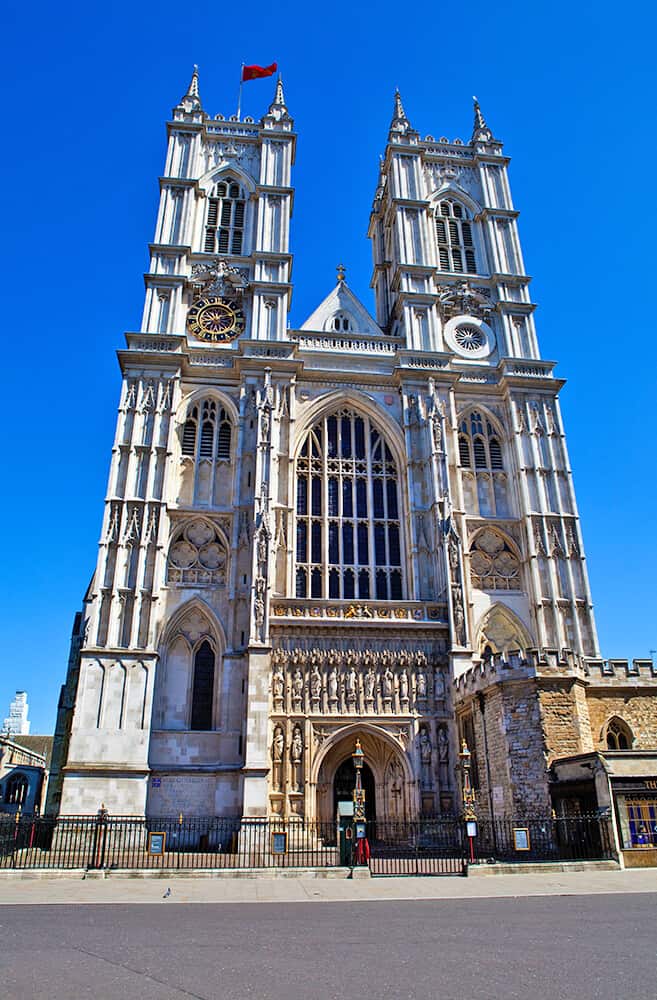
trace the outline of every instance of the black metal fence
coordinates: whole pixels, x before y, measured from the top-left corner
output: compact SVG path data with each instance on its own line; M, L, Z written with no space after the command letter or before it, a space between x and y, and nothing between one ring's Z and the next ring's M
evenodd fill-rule
M294 818L246 819L241 817L157 818L119 817L100 813L96 816L52 817L0 815L0 869L161 869L165 870L333 867L341 864L337 825ZM471 841L461 817L437 816L401 822L378 819L367 824L368 859L372 875L464 874L468 862L506 861L595 860L614 857L613 837L609 819L596 816L549 818L479 820L476 835Z
M595 815L561 817L483 820L477 823L477 836L472 840L475 859L480 862L490 861L511 862L534 861L568 861L609 859L614 856L614 844L610 818Z
M367 832L370 857L369 864L372 875L460 875L466 873L466 840L463 820L455 817L426 817L414 821L402 822L385 820L373 821L367 824Z
M332 867L339 864L335 825L299 820L224 818L141 818L100 815L92 817L0 817L0 868L25 869L219 869Z

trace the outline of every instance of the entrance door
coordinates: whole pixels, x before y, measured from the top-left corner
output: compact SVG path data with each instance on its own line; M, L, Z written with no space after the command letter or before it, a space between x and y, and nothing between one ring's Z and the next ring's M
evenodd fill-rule
M342 801L353 801L353 792L356 780L355 770L352 758L348 757L336 770L334 781L334 816L337 816L337 802ZM375 781L371 770L365 762L362 769L362 786L365 792L365 803L366 819L370 821L376 819Z

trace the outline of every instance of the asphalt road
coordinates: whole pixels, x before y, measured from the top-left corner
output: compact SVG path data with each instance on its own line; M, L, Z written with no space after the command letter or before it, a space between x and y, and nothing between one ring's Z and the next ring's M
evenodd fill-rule
M442 1000L478 1000L482 998L576 1000L655 1000L657 993L656 921L657 896L648 894L400 902L334 903L175 904L163 899L162 905L0 906L0 993L11 1000L54 998L169 1000L190 997L206 1000L343 1000L401 1000L418 997Z

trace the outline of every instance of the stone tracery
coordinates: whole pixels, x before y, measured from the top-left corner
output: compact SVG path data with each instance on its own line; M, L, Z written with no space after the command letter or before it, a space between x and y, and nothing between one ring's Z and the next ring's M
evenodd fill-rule
M225 584L227 555L224 542L218 530L211 522L198 518L193 520L177 533L169 548L167 563L167 582L192 586Z

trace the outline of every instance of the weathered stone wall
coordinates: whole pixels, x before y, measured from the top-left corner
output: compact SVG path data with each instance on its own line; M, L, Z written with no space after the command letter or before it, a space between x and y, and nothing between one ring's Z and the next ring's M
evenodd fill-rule
M504 686L505 725L507 736L509 767L513 805L512 813L517 816L527 814L548 815L551 807L548 790L545 749L542 728L539 694L535 680L527 680Z
M589 715L585 689L581 682L571 677L566 677L550 680L541 679L541 687L539 696L548 766L555 758L574 755L593 750Z
M474 695L461 702L458 711L460 716L472 712L476 746L472 748L476 752L479 786L477 797L478 812L482 818L490 816L491 810L496 817L548 813L550 808L539 696L535 679L522 678L516 681L493 684L483 692L483 716L481 709L481 699ZM486 747L488 752L488 769L486 765Z
M586 694L592 740L592 748L602 750L606 749L606 725L610 718L617 716L628 724L634 736L634 749L654 749L657 745L657 691L648 690L641 692L604 690L592 688Z

